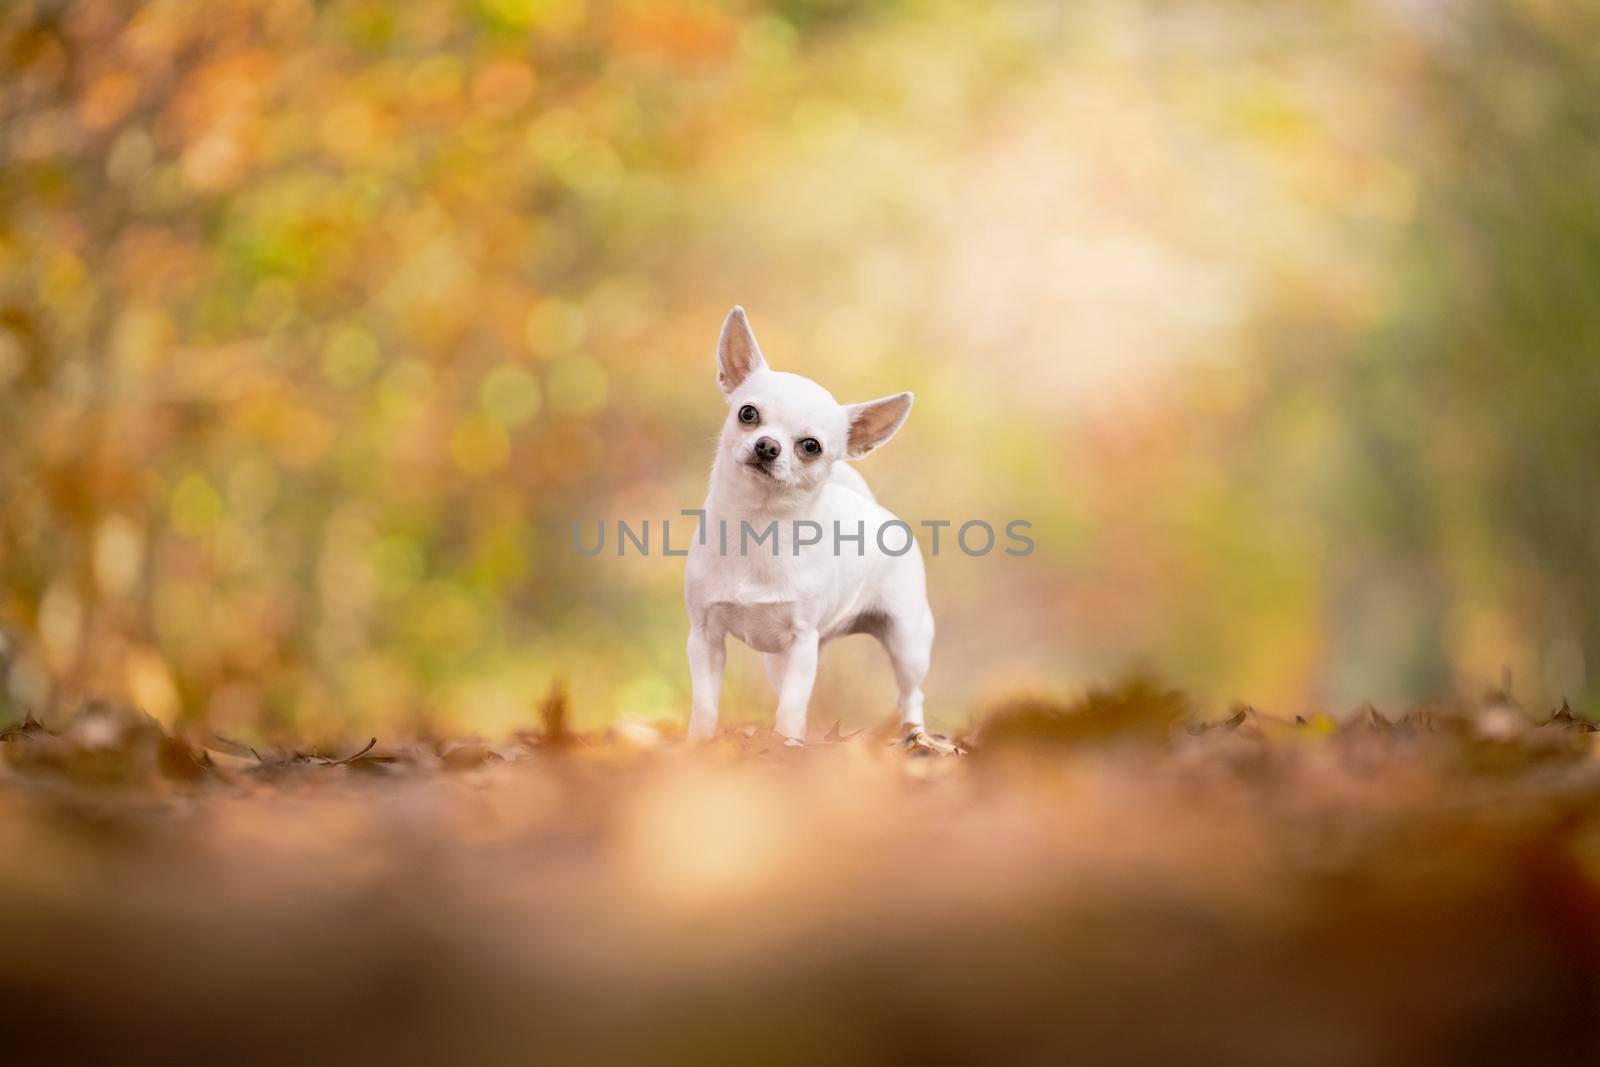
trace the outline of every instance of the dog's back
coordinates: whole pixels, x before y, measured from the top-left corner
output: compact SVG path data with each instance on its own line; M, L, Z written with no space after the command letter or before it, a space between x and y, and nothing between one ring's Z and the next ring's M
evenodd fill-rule
M847 463L843 462L836 462L830 472L829 481L834 484L860 494L870 501L876 503L876 498L860 473Z

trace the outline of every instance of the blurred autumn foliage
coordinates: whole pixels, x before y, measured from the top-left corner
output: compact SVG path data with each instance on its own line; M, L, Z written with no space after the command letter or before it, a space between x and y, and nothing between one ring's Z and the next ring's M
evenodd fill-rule
M72 708L86 692L126 697L159 717L245 737L348 737L441 724L495 732L521 724L554 678L569 678L580 724L681 713L686 685L675 561L577 557L568 547L572 520L666 518L698 503L719 404L708 355L726 306L745 303L771 356L853 400L914 387L919 406L905 433L865 473L905 518L1029 518L1041 549L1027 560L932 560L940 640L928 689L934 723L961 724L974 704L1019 686L1071 686L1145 659L1213 702L1239 696L1294 709L1477 691L1509 669L1526 697L1592 711L1600 665L1600 368L1592 281L1600 272L1600 9L1589 0L1251 5L1220 0L1005 4L545 0L21 2L0 11L0 513L0 720ZM822 711L866 722L890 688L845 648L817 690ZM759 693L759 672L735 661L734 692Z
M646 4L338 4L244 2L210 5L22 4L5 13L3 375L6 426L3 574L6 616L38 635L44 658L12 681L21 706L44 704L52 681L128 694L166 719L184 713L237 729L400 718L404 723L450 682L481 677L489 694L521 657L542 687L552 656L543 642L605 598L561 557L574 486L637 464L660 420L618 418L613 377L651 353L676 215L672 180L714 137L720 80L766 69L791 51L796 30L779 16ZM558 516L550 546L537 521Z

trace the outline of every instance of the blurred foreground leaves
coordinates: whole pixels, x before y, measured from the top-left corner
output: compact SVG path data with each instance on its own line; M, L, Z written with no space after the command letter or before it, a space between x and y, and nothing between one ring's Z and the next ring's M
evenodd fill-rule
M1193 719L1180 695L1137 681L1064 706L1039 698L1002 707L968 740L974 758L917 759L899 739L833 732L800 749L736 728L704 747L678 744L676 724L620 723L605 732L557 733L565 711L553 694L541 726L498 742L439 737L320 753L272 753L174 737L131 708L91 707L56 733L30 722L0 737L0 848L28 861L0 866L0 1038L22 1059L212 1060L221 1046L235 1062L374 1062L446 1056L455 1061L789 1062L992 1061L1376 1063L1582 1061L1600 1051L1590 1013L1600 987L1600 734L1565 711L1535 717L1506 702L1292 720L1243 709L1211 722Z
M1166 691L1147 680L1135 679L1114 690L1095 690L1077 705L1065 706L1049 698L1021 699L1000 706L990 715L983 732L984 748L1013 746L1034 747L1059 744L1068 745L1117 738L1139 738L1156 741L1164 740L1174 726L1190 714L1185 696L1177 691Z

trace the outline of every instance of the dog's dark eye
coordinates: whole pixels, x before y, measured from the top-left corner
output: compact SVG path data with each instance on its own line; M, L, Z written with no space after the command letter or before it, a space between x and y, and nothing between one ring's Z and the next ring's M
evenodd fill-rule
M805 455L814 457L821 454L822 450L821 444L814 438L804 438L799 443L799 448Z
M742 423L753 425L759 420L759 414L756 408L751 405L743 405L739 411L739 418Z

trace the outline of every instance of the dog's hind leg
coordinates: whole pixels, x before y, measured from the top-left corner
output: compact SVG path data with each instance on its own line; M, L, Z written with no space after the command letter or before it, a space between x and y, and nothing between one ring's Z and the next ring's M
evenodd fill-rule
M924 722L922 684L929 668L934 631L934 622L930 611L925 607L910 618L892 617L879 636L889 656L899 692L898 706L902 731L923 730Z

